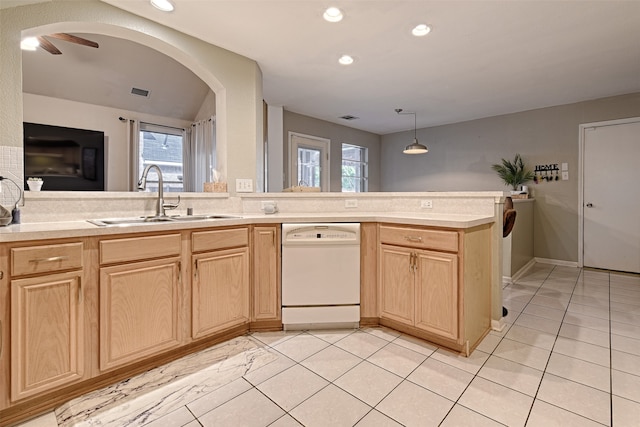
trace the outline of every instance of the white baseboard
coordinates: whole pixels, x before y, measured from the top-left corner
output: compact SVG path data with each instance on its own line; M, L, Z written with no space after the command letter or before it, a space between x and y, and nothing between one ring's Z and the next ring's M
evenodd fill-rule
M578 262L567 261L563 260L559 260L543 258L536 257L534 260L537 262L546 264L550 264L560 266L562 266L578 268Z
M515 273L511 276L503 276L502 281L503 287L512 284L518 280L525 275L527 271L533 267L537 261L536 262L536 258L533 258Z
M504 320L503 322L502 318L499 320L491 320L491 326L492 330L494 330L500 332L504 329L505 325Z

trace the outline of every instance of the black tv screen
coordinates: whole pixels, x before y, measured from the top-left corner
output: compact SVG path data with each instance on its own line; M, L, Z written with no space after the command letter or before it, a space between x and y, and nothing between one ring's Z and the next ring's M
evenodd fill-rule
M91 191L105 191L104 167L105 151L104 132L91 130L79 129L24 122L24 169L25 189L27 189L26 180L30 177L40 177L44 182L42 191L66 191L70 190Z

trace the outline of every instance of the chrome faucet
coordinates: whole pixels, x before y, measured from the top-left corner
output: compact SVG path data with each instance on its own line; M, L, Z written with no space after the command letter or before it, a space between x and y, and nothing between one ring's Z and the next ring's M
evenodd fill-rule
M155 164L151 164L146 166L138 183L138 190L145 190L146 186L147 176L151 168L155 168L157 172L159 184L158 193L158 197L155 216L150 218L151 219L161 220L168 219L165 210L168 209L173 209L177 208L180 202L180 196L178 196L178 202L174 204L165 203L164 199L163 190L163 177L162 172L159 166Z

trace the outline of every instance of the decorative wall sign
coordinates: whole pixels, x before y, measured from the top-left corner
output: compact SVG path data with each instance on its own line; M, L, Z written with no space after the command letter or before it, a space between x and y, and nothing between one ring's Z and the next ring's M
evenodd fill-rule
M535 165L534 174L534 182L537 184L543 181L547 182L552 181L557 181L560 179L559 174L560 169L558 163L551 164Z

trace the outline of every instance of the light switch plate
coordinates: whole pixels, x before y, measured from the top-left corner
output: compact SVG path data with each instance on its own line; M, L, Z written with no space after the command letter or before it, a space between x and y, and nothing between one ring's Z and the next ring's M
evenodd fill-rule
M358 206L358 200L356 199L348 199L346 200L345 201L345 208L357 208Z
M424 209L431 209L433 208L433 204L432 200L421 200L421 204L420 207Z
M562 180L569 180L569 172L567 171L562 171Z
M564 171L568 171L568 163L562 163L561 166L561 170Z
M236 192L240 193L244 193L253 192L253 183L252 179L236 179Z

